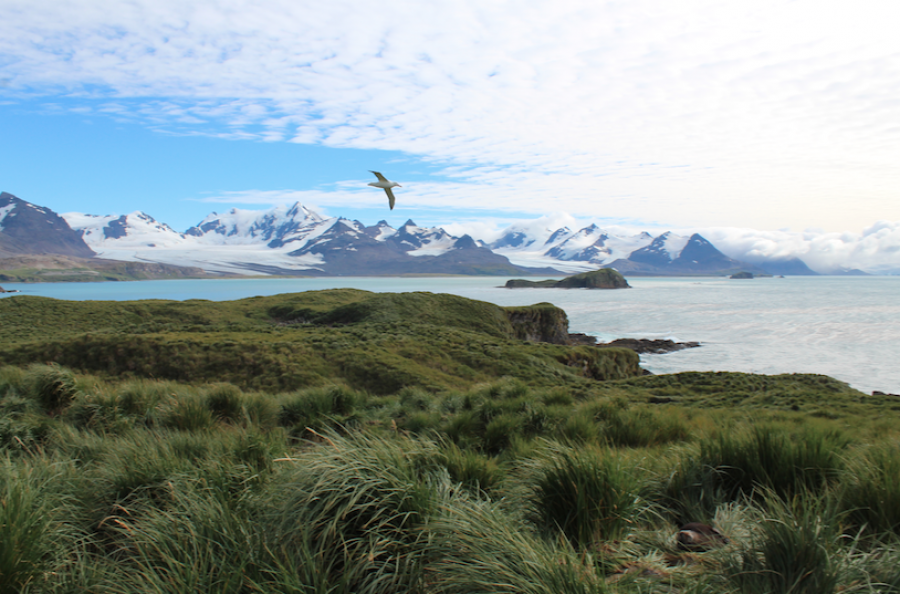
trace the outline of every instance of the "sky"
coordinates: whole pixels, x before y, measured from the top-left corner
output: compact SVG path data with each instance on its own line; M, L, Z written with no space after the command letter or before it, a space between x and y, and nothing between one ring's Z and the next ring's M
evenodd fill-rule
M0 0L0 189L60 213L125 214L139 209L182 232L213 211L260 209L297 201L327 216L344 216L370 225L384 219L397 228L410 218L422 226L443 226L484 236L511 222L562 213L580 220L640 229L756 229L766 233L887 234L900 246L900 11L900 3L881 0L589 0L460 0L431 2L335 0ZM384 192L367 186L371 169L399 182L396 209L389 210Z

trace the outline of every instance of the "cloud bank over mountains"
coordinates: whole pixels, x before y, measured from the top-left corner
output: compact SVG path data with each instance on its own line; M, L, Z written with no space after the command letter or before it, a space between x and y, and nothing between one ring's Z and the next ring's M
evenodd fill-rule
M812 230L797 233L786 231L761 231L749 229L719 228L704 229L702 233L722 251L731 256L750 262L758 262L766 259L773 260L795 257L802 259L810 268L823 273L829 273L857 269L876 274L900 274L900 222L881 221L867 228L861 233L829 233Z

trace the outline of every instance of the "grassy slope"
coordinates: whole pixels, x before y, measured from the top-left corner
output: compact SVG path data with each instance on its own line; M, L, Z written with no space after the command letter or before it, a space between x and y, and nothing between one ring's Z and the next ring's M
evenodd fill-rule
M71 302L24 296L0 300L0 362L21 365L33 362L55 362L77 369L116 376L123 374L191 382L227 381L245 388L286 390L338 382L375 393L392 393L408 385L435 390L466 387L502 376L514 376L535 385L567 385L580 390L589 389L597 379L623 378L639 373L637 357L632 352L523 342L515 339L515 333L502 307L452 296L426 293L379 294L347 289L251 298L230 302L187 301Z
M0 524L0 592L323 592L420 593L506 592L795 594L900 593L900 508L897 398L866 396L827 376L700 373L629 377L637 357L630 352L516 341L506 310L485 303L426 293L395 295L343 290L252 298L233 302L68 302L27 296L0 300ZM707 552L678 550L673 537L680 523L711 521L731 539L729 546ZM207 381L232 378L243 387L280 385L293 382L341 384L282 392L253 392ZM104 377L79 376L57 366L24 364L55 359L79 361ZM196 385L126 377L168 373Z

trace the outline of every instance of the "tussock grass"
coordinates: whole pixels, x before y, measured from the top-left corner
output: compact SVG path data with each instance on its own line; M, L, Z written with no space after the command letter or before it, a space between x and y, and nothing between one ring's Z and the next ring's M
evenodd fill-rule
M520 341L509 329L510 312L481 303L428 295L374 297L364 291L326 291L223 303L154 301L90 305L17 297L0 301L0 592L216 592L268 593L611 592L621 593L900 592L897 477L900 472L896 399L863 395L825 376L706 373L639 377L634 354ZM679 525L694 521L712 523L732 542L709 551L681 551L674 537ZM546 304L516 310L534 332L559 331L558 309Z
M490 502L457 497L429 527L434 536L427 546L430 559L426 576L428 593L465 594L475 592L491 593L556 594L600 594L608 591L604 575L595 564L592 555L578 552L566 542L544 540L530 531L523 519Z
M889 532L900 537L900 446L896 443L886 443L869 449L864 455L854 461L852 470L841 484L839 490L840 501L850 526L854 529L864 531L867 535L877 537Z
M69 370L56 365L32 364L27 368L22 381L26 394L35 400L43 410L50 414L57 414L72 403L77 393L74 374Z
M844 455L849 441L841 432L810 427L796 433L771 425L760 425L742 433L724 433L700 441L699 469L684 469L688 474L704 474L700 482L714 485L721 490L727 499L734 500L742 496L751 496L758 489L772 490L779 496L788 497L806 490L821 490L836 479L844 468Z
M760 518L759 527L742 549L726 563L724 571L739 592L749 594L763 592L774 594L829 594L836 591L842 577L836 554L839 532L834 511L827 508L828 502L803 494L786 501L770 497L766 504L767 512Z
M283 547L300 546L310 538L315 541L324 566L343 572L354 569L353 591L414 591L422 578L422 561L418 540L426 535L420 530L436 504L436 488L432 474L439 458L433 444L401 438L377 438L358 433L345 436L329 433L316 445L303 451L301 455L284 463L291 465L281 496L274 505L273 531L277 536L276 544Z
M49 513L48 505L42 496L42 483L33 468L13 468L8 460L0 466L0 592L20 592L31 583L39 580L45 570L52 543L51 534L54 521Z
M636 515L643 507L640 494L642 487L639 471L612 450L587 447L576 450L560 447L551 447L542 461L532 470L534 487L533 504L537 522L546 530L560 530L575 547L585 548L602 542L616 540L623 536L636 520Z
M495 459L475 451L464 450L452 442L442 447L439 460L447 470L451 481L459 483L466 489L474 493L484 492L488 493L500 487L506 476L506 472Z

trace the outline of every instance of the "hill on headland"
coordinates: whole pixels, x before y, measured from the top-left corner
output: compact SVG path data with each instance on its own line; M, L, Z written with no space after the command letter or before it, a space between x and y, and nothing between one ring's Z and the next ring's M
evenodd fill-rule
M514 376L533 385L566 385L582 390L595 381L640 376L639 358L631 351L535 341L566 342L568 322L564 311L548 304L510 309L450 295L423 293L389 294L345 289L249 298L230 302L189 301L73 302L21 295L0 300L0 362L19 365L52 362L89 373L195 382L226 381L245 388L289 390L338 382L376 393L392 393L404 387L417 386L432 390L467 386L504 376Z
M522 279L512 279L506 282L505 288L562 288L567 289L576 288L599 289L611 289L630 288L625 278L617 270L610 268L604 268L596 271L592 271L570 276L560 280L529 281Z

